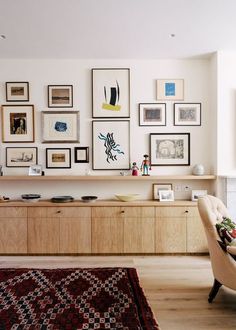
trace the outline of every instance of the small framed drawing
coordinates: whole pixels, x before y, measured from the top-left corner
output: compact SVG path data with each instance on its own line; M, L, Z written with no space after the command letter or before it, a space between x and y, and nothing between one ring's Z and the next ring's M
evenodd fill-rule
M160 190L159 193L159 197L161 202L175 201L174 200L174 191L172 190Z
M118 121L93 121L93 170L126 170L130 169L130 124L128 120Z
M77 111L42 111L42 129L43 127L42 138L44 143L59 142L59 143L64 142L79 142L79 123L78 125L79 120L78 116L79 112Z
M174 103L174 125L177 126L201 126L201 103Z
M41 176L42 174L42 165L33 165L29 167L29 176Z
M74 162L77 163L88 163L89 161L89 148L87 147L75 147L74 150Z
M207 190L192 190L192 201L197 201L199 197L201 197L207 195Z
M166 126L166 104L164 103L140 103L139 106L139 126Z
M127 68L107 68L103 69L100 68L96 69L92 69L92 118L130 118L130 70Z
M5 83L6 89L6 101L13 102L24 102L29 101L29 83L27 82L7 82Z
M48 85L48 107L51 108L51 107L58 108L69 108L73 107L73 86L71 85Z
M71 168L71 149L69 148L46 148L46 168L51 168L56 169L56 168L60 169L64 168Z
M18 143L19 142L34 142L34 105L2 105L2 140L7 143L10 142Z
M27 167L32 166L37 164L38 158L38 151L37 147L7 147L6 150L6 167Z
M157 100L183 100L184 98L184 80L182 79L158 79L157 82Z
M155 200L159 200L159 192L163 190L172 190L172 184L170 183L165 183L161 184L153 184L153 199Z
M181 166L190 165L190 133L150 133L150 158L152 166Z

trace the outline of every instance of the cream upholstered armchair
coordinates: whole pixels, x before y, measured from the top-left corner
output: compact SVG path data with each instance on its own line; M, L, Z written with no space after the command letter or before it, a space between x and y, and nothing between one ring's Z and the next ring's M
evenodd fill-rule
M213 196L208 195L198 198L198 207L201 218L203 223L207 238L213 274L214 276L214 283L209 295L208 301L211 303L215 297L218 292L219 288L223 285L236 291L236 260L233 259L236 257L236 247L226 246L222 243L217 231L216 227L216 223L222 220L222 217L230 217L227 209L221 200Z

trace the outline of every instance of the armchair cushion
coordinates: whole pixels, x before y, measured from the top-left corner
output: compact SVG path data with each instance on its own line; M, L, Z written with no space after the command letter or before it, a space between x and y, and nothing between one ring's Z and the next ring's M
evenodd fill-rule
M216 224L216 228L221 239L224 244L231 246L236 246L236 223L234 223L231 219L227 217L223 217L222 221L217 223Z

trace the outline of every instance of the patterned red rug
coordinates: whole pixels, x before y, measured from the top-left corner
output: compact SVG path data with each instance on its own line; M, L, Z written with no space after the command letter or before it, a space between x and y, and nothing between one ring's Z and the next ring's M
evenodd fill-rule
M132 268L95 268L79 269L0 269L0 329L8 330L9 329L30 329L34 330L39 329L43 330L54 329L62 330L83 329L143 330L155 330L159 329L140 286L136 270Z

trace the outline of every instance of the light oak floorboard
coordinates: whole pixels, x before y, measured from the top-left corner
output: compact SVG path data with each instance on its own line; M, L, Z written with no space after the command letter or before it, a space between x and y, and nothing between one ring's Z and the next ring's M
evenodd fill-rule
M36 267L43 268L95 267L135 267L138 272L141 285L143 289L154 314L160 325L162 330L227 330L236 330L236 292L224 287L221 288L214 302L210 305L207 300L208 296L213 280L209 258L206 256L96 256L65 256L61 257L45 256L0 256L0 268Z

